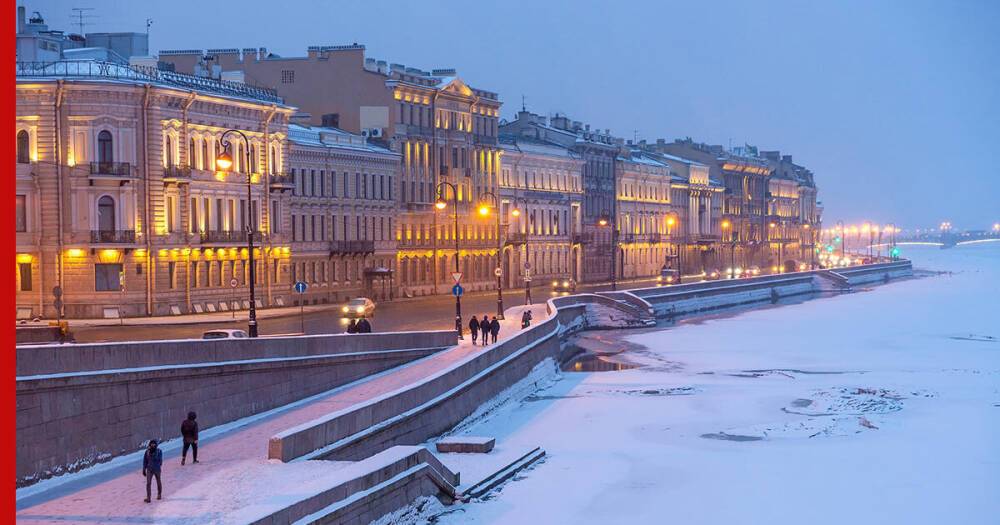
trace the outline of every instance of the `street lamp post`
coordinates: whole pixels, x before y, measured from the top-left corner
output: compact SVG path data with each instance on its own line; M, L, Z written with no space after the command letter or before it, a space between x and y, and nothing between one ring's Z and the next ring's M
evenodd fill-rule
M838 229L838 233L841 239L841 258L843 259L846 255L846 249L847 231L842 220L837 221Z
M731 230L732 224L727 218L721 222L721 227L724 232L728 230L730 238L728 243L730 246L730 268L733 272L733 276L735 273L735 250L736 242L735 233Z
M496 266L495 272L497 289L497 315L499 319L504 319L504 311L502 291L501 271L501 259L503 247L503 243L501 233L500 206L500 202L497 196L489 191L481 193L481 198L489 197L493 203L496 219L495 223L496 227L497 251ZM489 206L485 201L479 206L479 211L481 215L485 216L489 214Z
M611 287L612 291L616 291L617 287L617 278L616 257L618 249L619 233L617 222L611 223L613 220L608 214L604 214L598 221L599 226L603 227L611 225L611 253L610 257L611 267Z
M524 240L525 255L524 260L525 267L524 268L526 272L530 272L529 264L530 258L530 237L529 232L531 225L525 225ZM525 306L529 306L532 304L531 297L531 281L530 274L526 274L525 279ZM520 217L522 212L520 210L518 201L515 197L513 204L514 206L511 212L512 216L516 218Z
M677 281L678 284L682 284L683 275L682 272L682 266L681 251L677 243L673 242L672 229L676 222L675 216L671 215L668 216L666 221L667 227L667 234L668 242L673 245L676 259Z
M452 192L452 199L454 207L454 230L453 234L455 245L455 272L460 274L459 261L458 214L459 216L457 187L453 184L442 180L436 187L437 199L435 206L438 210L444 210L447 204L444 198L446 188L450 188ZM463 339L461 308L461 296L455 293L456 305L455 323L458 340Z
M224 149L223 153L216 159L216 166L220 171L227 172L233 167L234 161L232 155L228 152L232 141L229 138L230 134L240 137L244 143L246 154L245 163L247 186L246 231L247 235L249 296L250 303L248 314L248 336L254 338L258 336L258 329L256 315L255 283L256 277L254 253L254 237L255 229L253 213L252 187L251 150L249 139L243 132L235 129L229 129L223 133L220 142Z

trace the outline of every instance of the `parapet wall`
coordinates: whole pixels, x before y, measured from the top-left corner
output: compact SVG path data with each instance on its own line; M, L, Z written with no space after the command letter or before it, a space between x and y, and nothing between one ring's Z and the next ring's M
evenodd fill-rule
M127 343L95 345L61 345L18 349L19 361L23 350L39 351L30 365L46 371L63 369L71 363L80 363L85 372L56 372L18 376L16 383L16 431L17 483L22 485L138 450L148 438L165 439L179 437L179 426L188 411L197 411L202 428L223 424L279 407L431 354L454 344L453 331L393 334L334 335L227 341L162 341L151 344ZM107 363L111 370L90 370L97 363ZM76 347L88 347L75 356ZM30 366L18 362L19 371ZM53 362L40 359L47 354ZM126 366L131 360L138 366ZM191 362L200 355L200 362Z

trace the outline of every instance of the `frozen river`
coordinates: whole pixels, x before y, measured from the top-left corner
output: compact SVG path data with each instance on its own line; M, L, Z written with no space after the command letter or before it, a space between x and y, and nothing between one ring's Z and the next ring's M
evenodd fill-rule
M422 522L433 516L440 523L565 523L582 524L639 523L998 523L1000 510L1000 242L943 250L925 247L903 247L918 268L949 273L891 283L865 291L656 330L613 333L628 343L619 358L642 366L633 369L599 372L556 372L551 364L534 374L538 387L520 390L511 400L460 429L462 434L496 436L496 454L513 454L539 446L547 451L547 458L483 500L443 508L435 500L397 521ZM444 461L464 471L463 481L475 482L476 457L444 457ZM611 332L594 333L607 340Z

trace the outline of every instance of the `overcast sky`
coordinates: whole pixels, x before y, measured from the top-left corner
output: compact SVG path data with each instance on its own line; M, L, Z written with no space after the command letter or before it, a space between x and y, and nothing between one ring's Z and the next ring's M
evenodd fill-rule
M926 228L948 219L958 228L989 228L1000 216L1000 2L988 0L920 1L624 1L545 0L488 2L279 1L174 0L170 1L52 0L24 2L29 12L39 10L53 29L71 30L71 7L95 7L88 31L143 31L147 17L152 19L150 50L263 46L284 56L305 55L307 45L365 44L368 56L426 69L452 67L470 84L500 93L507 119L520 108L522 94L530 111L545 114L560 112L627 138L692 138L704 142L778 149L814 171L826 209L825 222L872 220Z

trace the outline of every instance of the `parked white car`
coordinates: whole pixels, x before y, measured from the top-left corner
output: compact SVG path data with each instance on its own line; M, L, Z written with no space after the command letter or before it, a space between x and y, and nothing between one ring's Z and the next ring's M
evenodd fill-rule
M209 339L237 339L248 338L248 334L244 330L236 329L219 329L217 330L210 330L203 333L202 339L208 340Z
M343 316L349 318L358 318L373 317L376 305L370 298L360 297L350 300L342 309Z

